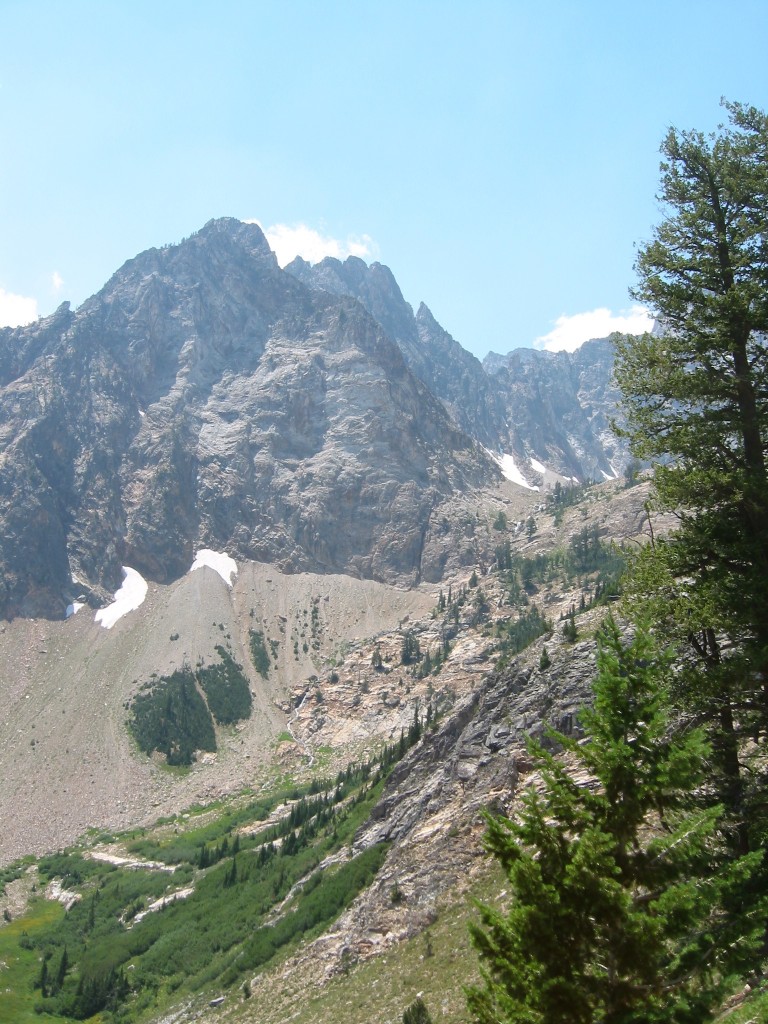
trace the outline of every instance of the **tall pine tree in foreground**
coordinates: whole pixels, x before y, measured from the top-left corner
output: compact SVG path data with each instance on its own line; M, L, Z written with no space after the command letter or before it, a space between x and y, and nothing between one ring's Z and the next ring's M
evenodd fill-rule
M741 894L761 855L757 852L730 862L723 856L717 830L720 808L696 809L691 796L704 776L708 748L700 732L671 730L664 689L672 670L670 653L659 653L648 628L638 628L634 639L625 645L615 621L608 618L600 638L594 708L583 715L588 741L580 743L558 735L570 761L568 765L536 746L541 785L528 788L516 819L488 816L485 846L502 864L512 888L506 912L480 904L481 925L471 927L473 943L479 952L484 985L467 989L468 1006L479 1024L695 1024L710 1020L729 981L753 962L764 931L765 901L742 905Z
M662 624L666 635L676 637L701 670L680 679L679 698L711 728L721 798L732 817L735 849L760 848L768 831L759 761L744 769L744 737L768 735L768 352L768 115L754 107L724 102L730 122L710 135L671 128L663 142L659 199L664 213L651 241L639 248L636 264L638 283L632 294L657 318L658 330L639 337L617 337L616 373L632 454L654 465L653 498L659 508L675 513L678 525L671 535L644 548L630 574L626 590Z

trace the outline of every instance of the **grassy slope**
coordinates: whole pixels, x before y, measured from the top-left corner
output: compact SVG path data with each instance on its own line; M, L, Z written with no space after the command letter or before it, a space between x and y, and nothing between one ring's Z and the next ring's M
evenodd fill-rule
M400 1021L404 1009L421 995L434 1020L446 1024L458 1024L468 1019L462 987L479 979L476 956L469 943L467 924L476 914L469 898L463 897L457 902L446 902L438 907L436 920L426 931L394 946L386 954L350 967L349 973L338 974L323 986L312 985L312 965L301 958L287 970L278 968L256 979L251 998L228 1008L221 1019L238 1023L280 1024L289 1020L294 1024L385 1024ZM487 872L473 890L473 897L490 901L503 889L503 877L496 865L489 863Z
M16 1024L36 1024L45 1019L34 1012L34 1005L39 999L39 992L29 987L29 979L40 973L39 950L22 948L19 943L25 931L31 940L40 932L49 927L64 916L63 907L58 903L41 899L34 902L25 916L4 925L0 930L0 986L0 1021Z

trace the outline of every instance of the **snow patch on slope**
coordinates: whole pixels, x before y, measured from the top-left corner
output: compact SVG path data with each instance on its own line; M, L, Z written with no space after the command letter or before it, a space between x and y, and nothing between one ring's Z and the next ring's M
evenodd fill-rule
M526 480L522 473L515 463L514 458L511 454L502 453L498 454L488 451L488 453L500 467L503 475L506 479L527 489L538 491L540 487L530 485Z
M120 618L139 607L143 602L147 594L148 584L137 571L127 566L123 566L124 579L121 587L115 592L113 602L105 608L97 611L95 615L95 622L100 624L110 630Z
M230 556L225 553L217 552L210 549L198 549L195 559L191 567L190 572L206 566L215 570L230 587L233 583L233 577L237 575L238 569L236 561Z

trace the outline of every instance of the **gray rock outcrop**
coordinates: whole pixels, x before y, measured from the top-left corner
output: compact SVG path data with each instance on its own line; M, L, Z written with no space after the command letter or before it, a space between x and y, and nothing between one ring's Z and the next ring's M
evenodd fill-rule
M423 302L415 314L403 296L390 270L377 262L369 266L355 256L343 261L329 257L313 266L298 257L285 270L312 288L356 298L384 328L401 350L410 369L443 404L455 424L490 450L512 454L521 472L533 482L540 483L540 475L531 463L532 458L563 477L597 481L619 475L628 458L626 444L612 434L609 420L616 412L617 392L612 382L613 352L609 339L589 341L574 353L553 353L519 347L503 357L491 352L482 363L441 327Z
M210 547L290 571L337 572L404 585L440 578L447 565L461 567L461 526L445 509L453 497L499 481L501 472L489 452L510 454L529 483L542 484L538 463L565 477L599 479L620 473L627 452L608 430L615 400L610 341L590 342L573 355L516 350L505 357L489 357L486 368L447 333L422 303L415 316L388 268L353 258L310 265L299 258L282 271L258 226L227 218L211 222L181 244L148 250L131 260L75 312L65 303L53 315L25 328L0 330L0 615L57 616L76 598L102 604L120 584L122 564L157 582L171 582L190 567L196 547Z
M629 458L627 442L612 433L610 422L617 414L618 391L613 381L613 347L609 338L587 341L573 353L516 349L502 357L492 353L482 363L505 397L508 430L511 438L519 438L527 454L563 475L583 481L590 480L600 481L620 475Z
M64 307L31 328L0 332L0 370L3 382L0 426L0 615L63 615L67 603L81 594L100 601L119 586L124 563L157 582L169 582L189 569L196 546L225 550L234 556L273 563L285 570L335 571L408 585L420 579L422 550L430 518L445 496L498 479L498 470L476 443L456 427L443 407L408 369L399 349L357 300L307 287L279 267L259 227L228 219L213 221L182 244L145 252L123 266L101 291L73 313Z

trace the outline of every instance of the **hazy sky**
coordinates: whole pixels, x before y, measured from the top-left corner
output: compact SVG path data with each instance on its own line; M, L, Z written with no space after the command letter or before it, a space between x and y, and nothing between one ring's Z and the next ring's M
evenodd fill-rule
M77 305L102 286L121 264L143 249L181 240L215 216L259 220L283 262L293 240L308 260L351 252L390 265L408 302L425 301L443 326L477 356L522 345L572 345L577 337L606 334L631 303L633 244L647 239L657 219L658 147L667 126L710 130L724 119L720 96L768 107L768 2L764 0L605 0L376 0L273 0L266 2L0 0L0 323L18 322L51 312L64 298Z

